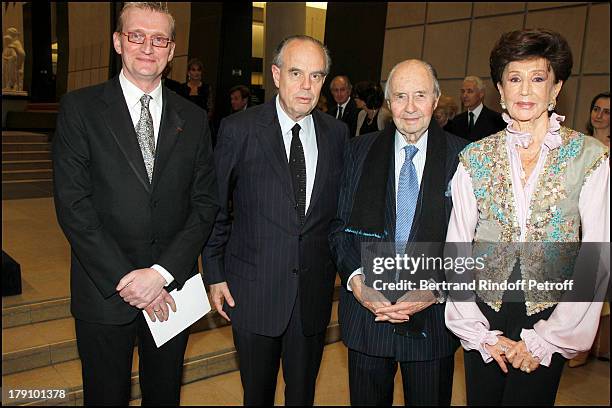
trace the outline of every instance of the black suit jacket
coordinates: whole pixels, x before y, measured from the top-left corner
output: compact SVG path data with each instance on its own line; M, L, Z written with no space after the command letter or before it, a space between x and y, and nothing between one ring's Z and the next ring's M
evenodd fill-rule
M318 153L316 173L312 195L303 227L298 218L288 162L274 99L266 103L229 116L221 122L215 156L220 196L223 202L213 233L203 253L205 281L210 284L226 281L236 304L235 308L225 307L235 327L268 336L279 336L286 330L299 289L303 333L308 336L323 331L329 322L336 270L331 255L327 237L337 206L340 175L342 171L344 146L349 134L346 125L317 110L312 112L316 134ZM233 213L231 217L227 203L230 199L233 204Z
M368 242L393 242L395 235L395 160L387 164L389 168L385 214L387 237L380 239L358 235L346 231L365 160L374 141L379 137L394 137L396 129L392 123L384 130L355 138L347 147L338 210L330 240L342 282L339 310L339 319L342 337L347 347L372 356L392 357L400 361L423 361L452 355L458 346L457 340L444 325L444 304L433 305L422 311L425 331L429 336L424 339L405 337L394 334L394 324L383 322L374 322L375 316L358 302L346 288L347 281L350 275L361 266L361 244ZM466 141L444 131L432 120L429 127L426 162L413 224L411 228L409 242L432 242L432 230L438 230L443 240L452 208L452 200L447 188L456 170L458 163L458 155L465 145ZM446 219L433 219L425 214L428 206L442 207ZM434 183L436 173L442 175L443 185Z
M62 98L53 145L54 197L58 220L71 246L71 309L76 318L96 323L123 324L132 321L140 311L122 300L115 289L120 279L132 270L159 264L172 273L179 288L197 272L197 258L212 228L217 211L216 181L206 113L163 86L163 107L152 183L149 182L135 130L117 76L105 83L71 92Z
M474 128L470 135L468 131L469 118L468 117L468 110L456 116L448 123L448 131L471 142L477 141L492 134L496 133L506 128L507 125L502 118L501 114L490 109L483 105L483 108L474 126Z
M349 137L351 138L355 136L358 116L359 111L353 98L351 97L344 110L343 115L341 120L347 124L349 128ZM333 106L329 109L327 113L336 118L338 107L334 100Z

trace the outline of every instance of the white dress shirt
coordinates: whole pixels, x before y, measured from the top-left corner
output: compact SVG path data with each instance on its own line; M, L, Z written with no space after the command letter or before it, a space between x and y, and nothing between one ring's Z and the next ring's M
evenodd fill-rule
M399 184L399 179L402 167L405 161L406 156L404 148L409 144L398 130L396 130L395 137L395 143L394 147L395 153L395 185L396 207L397 209L397 192ZM428 138L428 131L426 131L414 145L418 150L412 160L416 170L418 182L420 187L424 171ZM350 284L351 279L356 275L360 274L363 275L363 268L357 268L349 277L347 281L347 290L352 291Z
M288 163L290 156L290 150L292 138L292 129L296 123L300 125L301 129L299 135L300 140L302 144L305 158L306 170L306 196L305 211L308 210L311 198L315 180L318 155L318 152L314 122L311 114L296 122L288 116L282 108L279 101L278 95L276 98L276 106L277 114L280 125Z
M474 125L475 125L477 121L479 116L483 109L483 103L480 103L476 108L471 111L468 110L468 118L467 116L468 124L469 126L469 112L472 112L474 115Z
M140 99L145 93L126 78L122 70L119 75L119 81L135 130L140 118L141 110L141 106ZM163 94L160 80L160 82L157 87L148 94L152 98L149 102L149 110L152 117L154 128L154 134L155 144L157 145L163 105ZM157 264L152 266L166 281L166 287L175 279L165 268Z

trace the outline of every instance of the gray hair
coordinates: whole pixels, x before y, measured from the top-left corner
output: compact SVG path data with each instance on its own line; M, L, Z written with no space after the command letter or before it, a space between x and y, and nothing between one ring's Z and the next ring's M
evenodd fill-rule
M385 99L390 101L390 94L389 85L396 70L398 66L407 61L415 61L421 63L427 70L430 74L433 83L434 89L434 95L437 99L441 94L440 86L437 78L437 74L435 70L432 65L425 61L421 60L413 59L415 60L409 60L403 61L395 65L390 72L387 79L385 83L384 91Z
M118 18L115 31L119 33L123 31L123 17L125 13L128 9L133 8L161 13L167 15L170 21L171 36L171 40L175 40L175 19L169 11L167 6L167 2L125 2L121 11Z
M466 81L473 82L476 86L477 89L482 92L486 89L484 84L480 77L474 76L467 76L464 78L464 82Z
M352 85L347 75L339 75L335 77L330 81L330 86L329 84L330 89L331 89L333 82L338 79L344 79L345 83L346 81L347 86L349 89L350 90L352 89Z
M321 48L324 53L325 57L325 66L324 71L325 75L329 74L331 66L331 59L329 51L323 43L316 39L312 37L305 35L294 35L288 37L281 41L275 50L272 61L272 64L278 67L282 67L283 61L283 53L287 45L291 42L295 40L309 41L317 45Z

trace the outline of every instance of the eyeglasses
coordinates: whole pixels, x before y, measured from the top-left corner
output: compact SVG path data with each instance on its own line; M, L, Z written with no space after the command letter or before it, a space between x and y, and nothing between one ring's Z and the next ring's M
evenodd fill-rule
M143 33L139 32L127 32L129 33L120 32L120 34L126 36L129 42L137 44L142 44L145 42L147 35ZM150 36L152 46L162 48L167 48L170 43L175 42L166 37L160 36Z

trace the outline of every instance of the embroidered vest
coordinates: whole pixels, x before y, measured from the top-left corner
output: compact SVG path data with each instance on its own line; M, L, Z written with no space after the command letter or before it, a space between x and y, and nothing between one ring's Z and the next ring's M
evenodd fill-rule
M535 280L539 282L550 281L550 276L556 276L560 281L572 275L573 267L561 272L552 270L557 264L570 265L578 252L563 253L557 245L529 245L519 244L521 232L514 204L510 163L506 148L506 135L505 130L467 146L460 155L460 160L471 178L478 208L478 219L476 228L474 251L477 257L487 252L488 259L493 260L476 278L500 282L508 280L518 259L520 259L521 276L524 281ZM609 155L609 151L593 138L561 126L562 145L548 152L542 173L538 177L537 184L529 205L529 214L526 225L525 242L579 242L580 217L578 205L581 188L590 175ZM563 292L524 289L527 315L532 315L557 304ZM497 312L501 309L504 290L477 291L478 296ZM555 262L559 257L565 258L561 263ZM518 244L497 245L501 242Z

